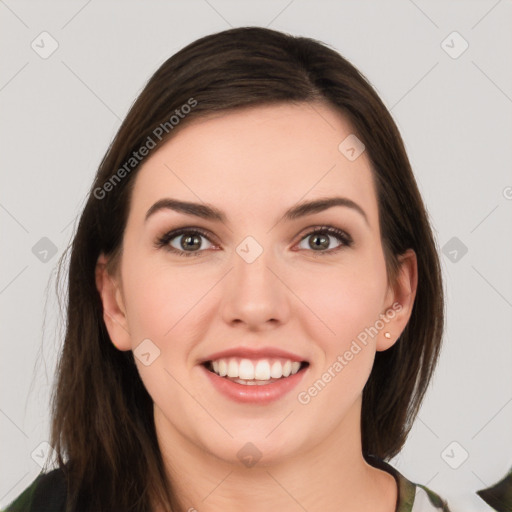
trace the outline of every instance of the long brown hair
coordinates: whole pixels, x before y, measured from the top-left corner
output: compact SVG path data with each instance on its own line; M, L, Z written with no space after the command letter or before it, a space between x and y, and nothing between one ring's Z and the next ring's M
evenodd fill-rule
M152 401L139 376L131 351L118 351L111 342L103 320L102 305L95 283L95 267L101 251L110 257L110 271L115 270L121 248L135 175L140 166L132 156L151 139L161 145L192 120L220 111L259 105L322 101L348 119L370 158L378 199L379 220L389 282L393 283L399 268L398 256L411 247L416 253L418 265L418 287L410 320L396 343L390 349L376 354L373 369L362 394L362 455L390 459L402 448L426 391L440 351L444 321L444 297L438 253L429 222L399 131L392 117L366 78L336 51L319 41L258 27L241 27L202 37L172 56L154 73L134 103L101 162L70 247L66 332L52 399L52 422L51 443L56 451L58 463L68 474L68 510L95 511L149 511L157 501L168 510L179 511L178 499L166 477L154 427ZM170 122L177 108L183 115ZM60 274L66 252L59 263Z

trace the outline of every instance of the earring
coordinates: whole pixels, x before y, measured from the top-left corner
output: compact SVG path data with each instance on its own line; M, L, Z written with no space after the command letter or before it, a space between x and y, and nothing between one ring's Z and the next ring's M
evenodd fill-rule
M391 338L391 334L389 332L385 332L384 334L385 338L389 339Z

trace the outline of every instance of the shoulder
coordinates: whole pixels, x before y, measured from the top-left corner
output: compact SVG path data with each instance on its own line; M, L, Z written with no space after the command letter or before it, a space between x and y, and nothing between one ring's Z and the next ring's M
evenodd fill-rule
M414 483L408 479L395 468L388 463L375 457L368 457L368 463L378 468L388 472L394 477L397 483L398 492L397 501L395 512L450 512L447 502L436 493L424 485Z
M35 480L16 498L5 508L3 512L64 512L65 508L67 489L65 474L63 469L58 468L46 473L39 474Z

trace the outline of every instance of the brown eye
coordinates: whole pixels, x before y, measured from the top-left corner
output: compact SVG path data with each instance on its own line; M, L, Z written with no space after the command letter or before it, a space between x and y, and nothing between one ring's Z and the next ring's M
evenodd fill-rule
M301 239L301 242L307 240L307 247L302 247L300 248L322 253L331 253L336 251L343 246L350 246L352 242L351 238L345 233L337 228L326 226L327 227L318 228L313 231L309 232L306 236ZM329 249L329 246L333 243L333 240L337 240L340 242L336 247Z
M156 242L156 246L163 248L171 252L181 256L200 256L204 250L202 239L206 239L209 243L211 243L207 235L201 231L194 229L183 228L181 229L172 231L167 233Z
M194 233L192 234L184 235L180 235L174 238L182 240L179 243L180 247L175 247L176 249L183 250L181 249L187 250L191 250L193 251L201 248L202 243L201 239L202 235ZM172 247L172 242L171 245Z

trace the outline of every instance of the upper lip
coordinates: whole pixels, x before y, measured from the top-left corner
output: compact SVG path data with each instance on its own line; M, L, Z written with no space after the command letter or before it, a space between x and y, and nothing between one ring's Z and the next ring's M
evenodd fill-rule
M307 360L297 354L274 347L261 347L257 348L245 347L237 347L228 349L210 354L210 355L200 360L200 364L224 358L235 357L259 359L270 358L274 357L288 359L292 361L302 362Z

